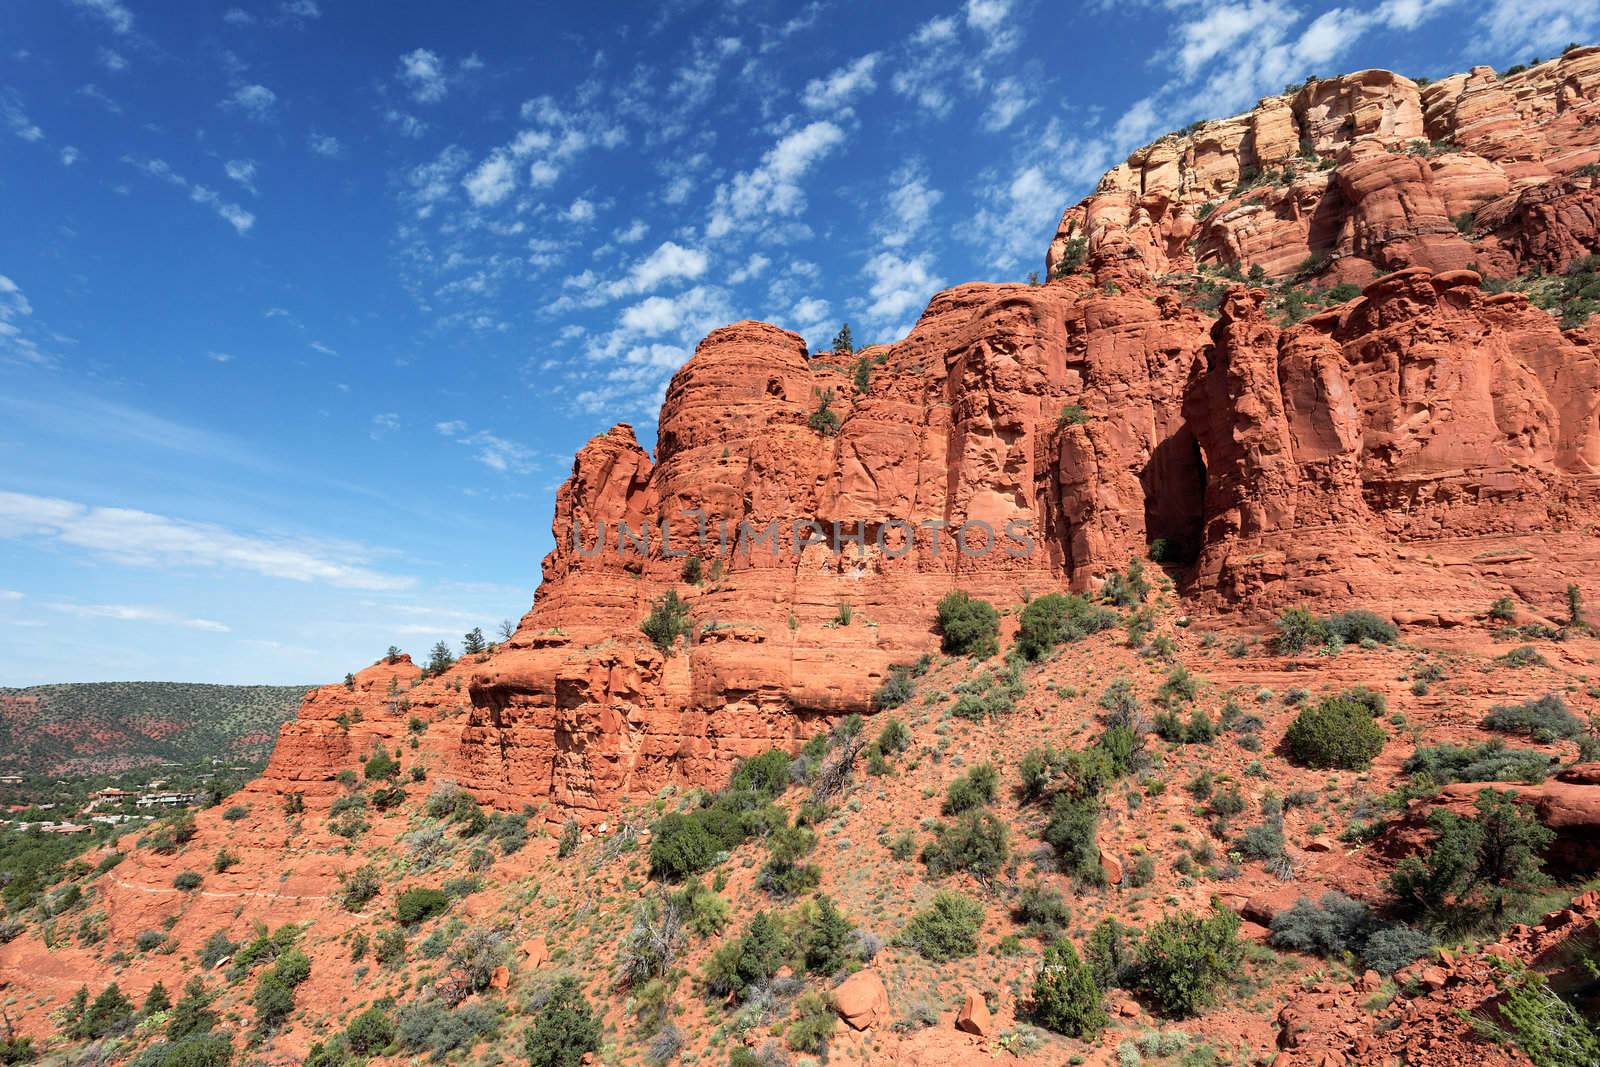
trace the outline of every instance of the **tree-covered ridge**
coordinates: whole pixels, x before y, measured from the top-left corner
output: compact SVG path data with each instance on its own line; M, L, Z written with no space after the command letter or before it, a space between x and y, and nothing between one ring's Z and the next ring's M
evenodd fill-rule
M171 682L56 683L25 688L0 688L0 773L37 774L85 773L164 762L186 762L214 757L251 761L263 760L270 752L279 725L293 716L309 686L248 686Z

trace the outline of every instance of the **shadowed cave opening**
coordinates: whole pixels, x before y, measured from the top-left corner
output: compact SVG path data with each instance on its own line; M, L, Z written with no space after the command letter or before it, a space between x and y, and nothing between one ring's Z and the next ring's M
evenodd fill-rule
M1158 444L1139 477L1144 491L1146 543L1151 547L1151 558L1157 562L1189 565L1198 555L1203 534L1206 469L1198 441L1186 425Z

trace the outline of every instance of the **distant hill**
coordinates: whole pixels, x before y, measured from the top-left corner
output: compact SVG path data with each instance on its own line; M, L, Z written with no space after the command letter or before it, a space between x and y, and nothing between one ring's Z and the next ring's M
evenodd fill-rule
M185 762L211 758L260 762L270 753L279 725L292 717L309 686L227 685L163 682L55 683L24 688L0 688L0 773L70 774L113 772L166 761Z

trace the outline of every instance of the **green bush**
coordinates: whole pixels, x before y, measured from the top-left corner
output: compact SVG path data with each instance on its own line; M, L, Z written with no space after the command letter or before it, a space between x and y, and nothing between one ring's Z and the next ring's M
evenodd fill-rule
M685 814L669 813L656 822L653 828L650 852L651 874L657 878L677 879L707 870L714 865L725 846L711 831L712 817L708 815L708 808Z
M359 911L380 892L381 880L376 869L369 864L361 867L341 877L341 903L345 909L354 912Z
M1031 883L1023 888L1013 909L1013 916L1018 923L1024 925L1030 934L1047 939L1066 932L1070 922L1070 909L1060 890L1040 883Z
M363 773L365 778L370 781L394 781L400 774L400 764L383 749L379 748L364 765Z
M395 1039L395 1025L383 1008L374 1005L353 1018L348 1025L345 1036L351 1050L359 1055L376 1055L390 1045Z
M1227 909L1218 909L1206 917L1183 913L1165 916L1150 929L1141 946L1134 988L1149 998L1160 1012L1179 1017L1193 1016L1214 1003L1219 986L1238 972L1243 960L1244 946L1238 939L1239 917Z
M403 891L399 896L396 903L396 918L402 925L413 925L422 922L444 912L449 906L449 896L440 889L415 887Z
M988 811L966 811L952 825L934 824L934 839L925 846L921 856L931 875L936 877L962 870L980 879L991 878L1001 870L1009 857L1008 831L1005 824Z
M1345 696L1326 698L1315 706L1302 709L1285 734L1285 749L1290 758L1304 766L1327 769L1365 770L1384 746L1386 735L1367 706Z
M790 757L783 750L773 749L759 755L745 759L737 767L729 783L729 790L750 790L764 798L770 799L779 796L788 787Z
M942 650L949 655L965 655L985 659L995 655L998 651L999 614L988 601L972 597L964 591L957 590L948 594L938 602L937 611Z
M578 1067L586 1054L599 1052L602 1034L600 1024L583 994L576 978L564 975L551 990L524 1038L524 1052L532 1067Z
M1438 786L1458 782L1518 782L1534 784L1544 781L1551 767L1551 758L1537 750L1508 748L1502 740L1495 739L1480 745L1461 746L1449 743L1419 747L1403 766L1404 773L1415 776L1425 776Z
M1434 836L1427 853L1404 858L1387 881L1398 911L1444 931L1464 931L1491 920L1498 924L1508 910L1550 883L1543 870L1543 853L1555 837L1511 794L1485 788L1475 798L1476 814L1470 819L1442 809L1430 810L1427 823Z
M1108 1016L1103 1006L1101 991L1095 982L1091 967L1082 961L1071 942L1062 937L1048 947L1033 987L1029 1016L1034 1022L1048 1030L1084 1040L1094 1040L1107 1025Z
M897 940L914 949L926 959L936 963L975 955L978 947L977 936L983 921L983 907L975 901L957 892L940 891L933 899L929 907L914 914L905 926Z
M836 1028L838 1017L830 998L824 994L814 990L803 993L796 1002L796 1015L786 1028L785 1035L790 1048L796 1051L811 1053L825 1053L828 1041Z
M651 611L639 628L664 655L670 655L679 638L690 630L688 605L680 598L675 590L669 590L653 602Z
M705 965L703 976L708 989L718 995L741 992L748 987L764 984L787 962L794 946L781 922L765 911L758 911L747 925L744 933L739 939L726 942L715 951Z
M1291 654L1326 643L1329 635L1324 622L1305 608L1295 607L1283 611L1275 624L1278 631L1275 644L1280 653Z
M1085 949L1085 957L1091 968L1096 985L1102 990L1131 984L1137 962L1136 948L1131 930L1113 918L1108 917L1101 920L1092 930Z
M1144 563L1136 558L1130 561L1125 572L1113 572L1108 575L1100 590L1102 599L1119 607L1131 608L1143 603L1147 598L1151 590L1150 582L1144 577Z
M798 938L806 969L810 974L832 975L844 969L853 957L851 924L826 894L819 894L813 903L803 912L798 933Z
M1057 646L1115 626L1116 618L1114 613L1095 605L1081 595L1053 593L1038 597L1029 602L1021 614L1016 648L1030 660L1039 660L1048 654Z
M1092 884L1099 884L1103 879L1096 834L1099 818L1099 802L1093 799L1076 797L1063 793L1057 795L1052 804L1049 819L1042 836L1053 849L1059 870Z
M1502 1038L1522 1050L1532 1062L1542 1067L1591 1067L1600 1062L1600 1032L1584 1014L1553 991L1542 975L1515 964L1502 982L1505 995L1497 1014L1503 1026L1499 1028Z
M1328 632L1347 644L1360 644L1365 641L1372 641L1381 644L1392 644L1398 637L1397 628L1390 622L1381 618L1372 612L1361 608L1331 615L1326 622Z
M197 872L190 870L186 870L179 873L174 879L173 886L182 891L191 891L198 888L202 883L202 876Z
M996 796L998 785L998 772L993 763L985 762L972 767L962 776L949 784L943 810L945 815L955 815L992 803Z
M1585 723L1572 713L1559 695L1552 693L1519 705L1503 705L1492 707L1482 724L1485 729L1497 732L1526 736L1539 743L1547 743L1559 739L1573 739L1585 733Z
M807 418L808 427L813 431L829 437L837 435L842 424L839 415L830 407L835 396L830 388L820 392L818 406Z
M1275 948L1337 959L1354 956L1365 966L1387 975L1417 959L1431 949L1431 937L1401 924L1389 923L1380 918L1364 903L1337 892L1327 892L1316 902L1301 897L1292 906L1277 913L1271 920L1269 942Z

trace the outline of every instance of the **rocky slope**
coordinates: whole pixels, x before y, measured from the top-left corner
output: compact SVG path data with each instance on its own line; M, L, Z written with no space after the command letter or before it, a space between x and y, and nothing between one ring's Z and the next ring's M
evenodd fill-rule
M959 588L1009 611L1048 590L1096 592L1135 557L1160 556L1169 590L1150 606L1167 651L1140 653L1103 634L1026 675L1018 711L999 723L950 718L951 689L983 677L984 665L939 661L912 716L913 754L892 776L860 783L822 831L822 887L865 924L891 934L940 881L871 841L917 826L960 764L996 758L1008 775L1033 744L1081 745L1108 680L1128 676L1147 702L1174 661L1204 678L1203 705L1260 704L1263 736L1274 744L1295 712L1278 691L1370 685L1386 691L1400 722L1371 775L1306 771L1243 739L1166 747L1159 778L1115 797L1099 843L1111 872L1144 856L1168 859L1211 833L1178 784L1205 769L1245 786L1253 813L1293 791L1319 795L1314 811L1288 815L1290 899L1334 887L1372 899L1404 848L1340 848L1328 840L1402 777L1401 761L1421 740L1479 740L1486 708L1560 689L1588 701L1594 641L1575 627L1529 671L1501 666L1492 601L1534 635L1565 614L1566 587L1596 603L1600 381L1589 327L1564 328L1530 277L1600 250L1590 165L1600 159L1600 49L1580 49L1507 80L1484 68L1425 87L1380 70L1326 80L1142 149L1064 216L1041 285L968 284L938 294L905 340L857 353L808 354L800 337L753 321L712 331L668 388L653 458L622 424L584 446L556 500L555 542L532 608L508 641L428 679L404 656L309 693L263 775L175 852L133 848L93 883L98 936L72 945L34 926L0 949L0 978L27 1032L48 1033L47 1013L87 979L178 986L211 933L311 920L312 1005L259 1053L265 1062L295 1062L318 1036L376 997L436 988L451 972L425 955L411 969L372 971L349 947L382 917L338 907L342 877L371 863L397 888L479 873L486 885L463 896L459 916L520 947L502 981L538 988L557 951L603 1004L617 1062L639 1061L634 1004L611 985L616 942L645 883L636 847L647 824L687 789L721 787L740 758L799 745L855 713L871 715L892 667L938 649L934 605ZM1007 900L1021 877L1014 864L1000 884L959 879L985 901L985 959L938 967L894 947L875 966L904 1032L849 1031L838 1052L865 1062L941 1063L983 1055L1016 1020L1037 959L1013 951ZM1410 1037L1350 1019L1364 975L1323 992L1342 1029L1313 1046L1273 1016L1317 963L1253 963L1254 987L1188 1028L1200 1039L1293 1063L1378 1062ZM574 860L541 836L519 851L418 859L453 826L421 799L443 781L552 835L571 819L590 835ZM1254 642L1267 618L1295 605L1370 609L1402 625L1402 647L1292 660ZM1108 914L1139 924L1220 895L1256 922L1287 903L1165 865L1140 892L1077 889L1075 935ZM359 768L381 747L421 776L395 808L369 807ZM694 1052L728 1039L719 1008L682 977L674 999ZM1600 785L1561 782L1534 797L1579 829L1600 824ZM693 633L669 654L643 636L639 624L668 591L683 597ZM739 920L765 903L749 844L724 884ZM666 518L673 544L617 549L617 533ZM1469 1031L1444 1009L1427 1037L1461 1057ZM1038 835L1039 816L1008 796L998 806L1019 841ZM883 1006L871 984L841 994L846 1015L877 1019ZM236 859L191 893L172 884L225 849ZM1038 1055L1109 1061L1115 1041L1089 1047L1059 1040ZM111 955L154 930L182 951ZM1148 1010L1123 998L1116 1027L1132 1036ZM1451 689L1431 693L1423 665L1447 662ZM1542 749L1563 761L1578 755L1570 738ZM242 989L222 1001L247 1016Z

